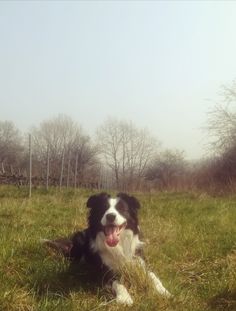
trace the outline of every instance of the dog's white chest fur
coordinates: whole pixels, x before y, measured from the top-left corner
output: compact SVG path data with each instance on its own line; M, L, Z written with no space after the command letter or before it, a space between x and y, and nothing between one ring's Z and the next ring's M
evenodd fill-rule
M105 241L105 237L103 232L98 233L95 240L91 242L91 247L94 252L99 252L99 253L104 264L111 269L116 270L120 267L126 262L131 260L135 255L135 251L141 247L143 243L139 239L138 235L133 234L132 230L126 229L121 234L119 243L114 247L110 247L106 245Z

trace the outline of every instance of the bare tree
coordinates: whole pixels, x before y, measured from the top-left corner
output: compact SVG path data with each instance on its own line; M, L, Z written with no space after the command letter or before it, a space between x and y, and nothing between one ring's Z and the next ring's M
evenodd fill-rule
M222 189L222 186L227 187L236 181L236 80L229 86L223 87L222 99L221 104L218 104L209 112L208 117L207 132L210 138L210 148L214 153L210 162L204 166L204 169L207 173L209 182L214 186Z
M170 150L165 150L158 155L149 167L146 174L146 178L154 182L158 188L165 189L176 187L178 182L179 184L181 179L186 171L187 164L185 160L183 151L175 150L174 151Z
M17 165L21 160L23 150L22 139L21 135L19 131L12 122L8 121L0 121L0 163L8 163L8 165Z
M141 179L143 178L146 169L153 157L157 147L157 142L149 133L146 129L140 129L136 127L130 122L113 119L109 119L97 130L97 136L100 148L101 155L107 166L109 166L114 175L116 188L124 190L138 187Z
M206 128L211 140L210 144L212 149L217 152L217 154L224 152L229 149L236 144L236 81L229 87L223 87L222 102L221 104L217 104L208 114L207 126Z

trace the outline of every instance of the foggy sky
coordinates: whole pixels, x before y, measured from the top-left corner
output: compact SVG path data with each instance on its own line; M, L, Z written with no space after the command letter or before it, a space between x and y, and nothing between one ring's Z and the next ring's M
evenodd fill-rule
M218 1L183 1L164 2L158 1L79 1L24 2L16 1L0 1L0 120L12 120L21 130L26 131L32 126L61 113L67 114L83 126L84 130L92 135L96 129L109 116L133 121L135 125L146 128L163 143L163 147L185 150L187 158L196 159L204 155L204 147L207 142L206 133L201 129L205 125L207 112L220 99L221 85L229 85L236 77L236 42L235 38L236 20L236 2Z

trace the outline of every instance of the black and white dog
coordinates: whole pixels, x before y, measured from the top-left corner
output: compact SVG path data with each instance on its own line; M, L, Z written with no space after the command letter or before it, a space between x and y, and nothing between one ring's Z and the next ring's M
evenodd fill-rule
M83 231L75 233L70 240L45 240L46 244L61 250L65 256L76 262L83 258L86 262L96 266L99 270L103 272L106 278L111 284L113 290L116 296L116 302L132 306L133 301L124 285L122 285L116 277L116 272L126 263L135 262L146 270L144 261L141 255L142 251L143 242L140 242L138 220L138 211L140 205L137 199L124 193L120 193L114 198L110 197L106 192L91 196L88 200L86 205L89 209L88 222L88 228ZM147 271L149 277L158 293L167 297L171 296L153 272Z

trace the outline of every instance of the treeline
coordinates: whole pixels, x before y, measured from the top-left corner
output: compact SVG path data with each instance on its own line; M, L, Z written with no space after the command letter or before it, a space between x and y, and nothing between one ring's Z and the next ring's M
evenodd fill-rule
M236 84L234 83L230 88L224 88L224 97L225 103L218 105L209 113L206 130L211 139L210 150L213 151L208 159L193 163L186 160L183 152L178 150L163 150L158 140L145 129L139 128L130 122L114 119L108 119L97 130L93 138L86 134L79 124L67 116L63 115L44 121L37 126L30 129L32 140L33 183L41 185L46 183L47 178L49 185L58 186L77 187L81 186L105 189L109 188L125 191L136 190L140 191L171 190L198 190L216 193L222 193L235 190L236 180L236 111L233 105L236 101ZM0 121L0 183L27 183L29 163L28 135L23 135L11 121Z
M176 151L161 151L160 144L147 130L138 128L131 122L109 119L97 129L96 137L90 138L79 125L69 117L64 115L60 115L54 118L43 121L40 125L30 129L32 140L32 175L34 184L46 184L47 175L49 185L59 185L71 187L83 186L97 188L112 188L122 190L138 190L163 189L167 187L171 187L175 184L174 179L183 174L185 160L182 152ZM1 167L0 182L5 183L26 184L29 173L29 154L28 135L23 135L11 121L0 121L0 161Z

